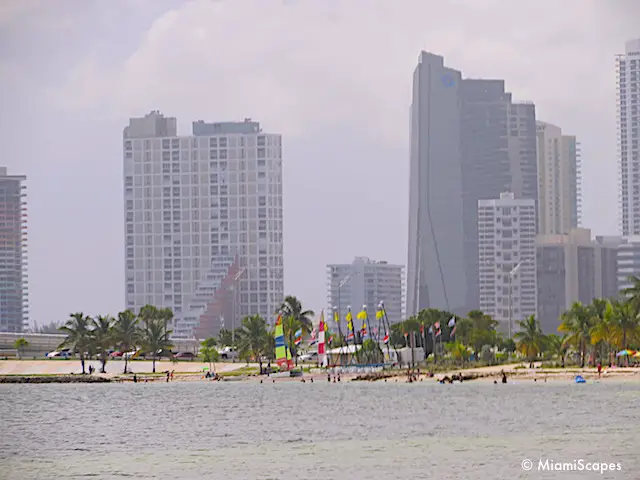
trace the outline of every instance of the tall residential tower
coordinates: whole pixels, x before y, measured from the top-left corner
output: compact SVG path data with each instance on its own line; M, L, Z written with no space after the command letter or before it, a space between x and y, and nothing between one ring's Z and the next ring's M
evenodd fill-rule
M619 162L618 167L620 189L620 224L622 236L635 236L640 235L640 73L640 38L626 42L625 54L616 57L617 90L617 113L618 153Z
M539 183L538 196L538 233L545 235L565 235L571 230L579 226L581 217L580 162L579 146L575 136L563 135L560 127L541 121L536 122L537 136L538 178Z
M216 334L220 328L237 328L244 315L259 314L269 321L283 300L283 253L282 154L281 135L263 133L258 123L247 119L243 122L206 123L202 121L193 122L193 136L177 136L176 118L168 118L156 111L141 118L132 118L124 131L124 154L126 277L126 307L136 311L146 304L171 308L177 317L173 328L175 337L204 337Z
M0 332L12 332L19 333L28 327L26 254L27 226L27 216L25 176L9 175L6 167L0 167L0 315Z

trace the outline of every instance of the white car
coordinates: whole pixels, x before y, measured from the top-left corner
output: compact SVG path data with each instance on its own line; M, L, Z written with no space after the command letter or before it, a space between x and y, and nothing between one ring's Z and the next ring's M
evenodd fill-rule
M64 350L57 351L53 351L46 354L47 359L48 358L71 358L73 355L70 350L71 349L62 349Z
M318 357L318 356L317 352L310 352L300 356L299 359L300 361L305 362L317 361Z
M224 360L234 359L238 357L238 353L235 347L228 347L228 346L223 348L223 349L219 351L220 358Z

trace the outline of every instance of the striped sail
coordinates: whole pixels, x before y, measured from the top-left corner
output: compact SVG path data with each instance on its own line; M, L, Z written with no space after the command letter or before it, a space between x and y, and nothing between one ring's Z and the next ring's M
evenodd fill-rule
M282 315L278 315L276 322L274 334L275 340L275 352L277 364L281 370L287 370L292 368L292 359L290 351L287 347L285 341L282 320Z
M326 366L325 338L325 329L326 331L324 316L324 311L322 311L318 331L319 331L318 336L318 360L320 366Z

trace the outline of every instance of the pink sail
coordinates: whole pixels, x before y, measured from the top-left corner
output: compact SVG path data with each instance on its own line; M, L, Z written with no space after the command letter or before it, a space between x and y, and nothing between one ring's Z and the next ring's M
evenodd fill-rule
M325 331L326 327L324 317L324 311L322 311L319 325L318 330L318 361L320 366L324 366L328 363L326 361L325 340Z

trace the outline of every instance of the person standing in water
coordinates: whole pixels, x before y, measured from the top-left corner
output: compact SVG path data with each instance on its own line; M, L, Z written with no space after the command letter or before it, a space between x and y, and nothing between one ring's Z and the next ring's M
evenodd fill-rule
M507 383L507 378L506 374L503 369L501 372L502 376L502 383L505 384Z

